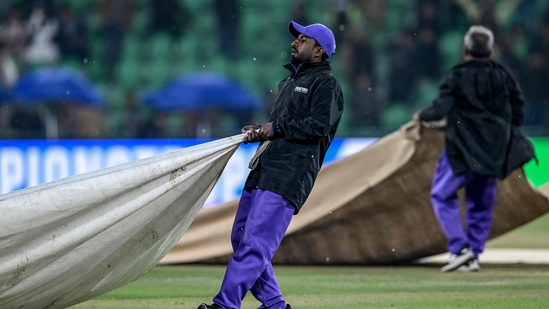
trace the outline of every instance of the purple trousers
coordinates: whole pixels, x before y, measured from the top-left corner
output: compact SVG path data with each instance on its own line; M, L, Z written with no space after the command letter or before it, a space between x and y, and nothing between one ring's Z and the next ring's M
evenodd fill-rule
M291 221L295 208L283 197L273 192L261 189L255 189L251 191L243 191L239 204L232 229L231 240L234 253L228 264L224 278L219 292L212 300L225 309L240 309L242 300L249 290L255 298L262 303L259 309L284 309L286 305L275 276L271 261Z
M467 246L474 252L476 259L483 250L491 229L493 208L496 194L496 178L488 176L483 176L471 171L455 176L447 159L446 152L442 151L437 164L430 195L435 214L448 240L447 248L450 253L457 254L463 247ZM456 192L463 187L465 188L465 196L466 206L465 217L466 225L464 229L460 213L460 209Z

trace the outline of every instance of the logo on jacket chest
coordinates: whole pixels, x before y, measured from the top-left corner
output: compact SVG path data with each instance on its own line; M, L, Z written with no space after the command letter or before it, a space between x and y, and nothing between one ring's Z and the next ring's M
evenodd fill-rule
M308 88L300 87L301 86L296 86L294 90L296 92L298 92L306 94L308 93Z

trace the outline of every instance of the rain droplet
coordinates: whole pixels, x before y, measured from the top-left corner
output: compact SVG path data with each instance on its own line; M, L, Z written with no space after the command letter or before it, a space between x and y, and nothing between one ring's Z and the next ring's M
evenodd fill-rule
M392 252L395 252L395 249L393 247Z
M88 63L88 59L86 57L85 59L84 57L83 62L87 64Z
M329 261L331 259L328 257L327 256L326 261Z
M256 58L254 56L253 61L256 61Z
M67 91L66 94L69 95L70 93L70 91Z

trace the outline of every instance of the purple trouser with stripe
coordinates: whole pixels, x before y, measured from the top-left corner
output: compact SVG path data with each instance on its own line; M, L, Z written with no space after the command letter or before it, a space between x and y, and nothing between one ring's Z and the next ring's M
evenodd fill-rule
M480 253L482 253L490 232L492 220L492 215L496 192L496 178L489 176L483 176L477 173L471 171L455 176L447 158L445 150L444 149L440 156L437 164L430 195L436 216L448 240L447 248L450 253L457 254L463 247L467 246L474 252L476 259ZM465 186L466 204L466 231L464 231L456 191Z
M271 261L291 221L295 208L283 197L273 192L261 189L255 189L251 191L243 191L239 204L232 230L231 239L234 253L228 264L224 278L219 292L212 301L226 309L240 309L242 301L248 290L252 293L256 299L262 303L259 309L284 309L286 305L275 276Z

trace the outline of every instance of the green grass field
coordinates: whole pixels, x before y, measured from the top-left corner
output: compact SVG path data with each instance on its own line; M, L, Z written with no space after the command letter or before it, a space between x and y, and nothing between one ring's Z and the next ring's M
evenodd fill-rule
M483 265L480 273L457 273L443 274L439 271L440 265L411 265L394 267L274 267L286 299L296 309L322 308L327 309L352 308L419 308L423 309L460 308L513 308L549 308L549 265ZM224 273L224 266L213 266L185 265L183 266L158 266L137 281L104 295L73 307L79 309L150 309L195 308L202 302L210 302L218 289ZM520 228L489 242L487 248L526 248L549 249L549 214L538 219ZM259 305L252 296L248 294L242 308L247 309L255 308Z
M529 223L510 232L488 242L487 245L488 248L507 248L530 249L549 249L549 214L547 214Z
M277 275L287 301L295 308L309 309L316 308L334 309L347 308L420 308L424 309L459 308L549 308L549 266L484 266L480 273L440 273L438 264L432 266L371 267L276 267ZM224 266L203 266L189 265L177 267L157 267L135 282L112 292L74 307L79 309L90 308L134 309L149 308L163 309L180 308L195 308L202 302L210 302L212 297L217 291L224 272ZM248 294L242 308L247 309L256 308L259 304Z

